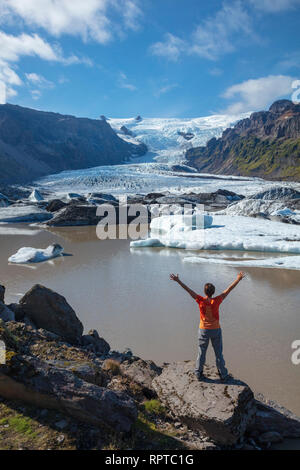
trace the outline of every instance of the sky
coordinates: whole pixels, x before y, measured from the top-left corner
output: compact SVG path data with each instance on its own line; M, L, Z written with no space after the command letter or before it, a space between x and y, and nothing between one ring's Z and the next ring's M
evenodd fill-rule
M284 98L298 100L300 81L300 0L209 0L57 0L0 0L0 104L10 103L37 109L94 118L104 115L108 117L134 117L139 114L144 117L198 117L221 113L237 114L266 109L277 99Z

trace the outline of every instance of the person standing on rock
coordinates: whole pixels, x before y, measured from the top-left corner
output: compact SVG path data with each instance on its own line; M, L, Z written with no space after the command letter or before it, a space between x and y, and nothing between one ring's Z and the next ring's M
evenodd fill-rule
M178 275L172 274L170 275L170 279L176 282L191 295L192 298L198 303L200 311L200 321L198 337L199 343L199 350L195 370L195 374L200 381L203 376L203 370L206 358L206 354L209 343L211 341L216 357L216 363L220 378L223 380L230 378L226 367L223 355L222 336L222 331L219 322L219 306L228 295L246 275L242 271L238 275L236 280L225 290L219 296L213 297L215 290L215 286L209 282L205 284L204 288L205 298L197 294L180 280Z

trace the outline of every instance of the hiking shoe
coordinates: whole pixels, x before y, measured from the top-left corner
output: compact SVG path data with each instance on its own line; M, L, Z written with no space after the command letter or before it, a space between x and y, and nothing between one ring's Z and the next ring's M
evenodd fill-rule
M195 375L198 381L201 381L204 377L203 372L200 373L196 372L195 371Z
M226 376L223 376L219 375L221 380L226 383L227 382L233 379L233 376L232 375L228 373Z

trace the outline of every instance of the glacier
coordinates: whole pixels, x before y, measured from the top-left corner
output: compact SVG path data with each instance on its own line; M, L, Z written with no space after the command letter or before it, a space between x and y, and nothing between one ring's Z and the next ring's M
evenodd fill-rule
M116 195L155 192L164 192L171 191L179 194L185 192L213 192L219 189L225 189L246 195L251 195L258 192L276 186L277 182L268 182L260 178L215 175L200 173L189 167L184 167L184 156L186 149L192 146L205 145L210 138L220 136L225 128L232 126L247 115L214 115L190 119L168 118L144 118L138 122L135 118L121 119L112 118L107 120L120 138L133 142L142 142L148 145L149 152L141 158L132 158L131 162L121 165L109 165L79 170L67 171L41 178L34 183L35 188L63 198L69 192L84 194L97 191L105 191ZM187 141L178 132L194 134L194 138ZM126 135L120 130L123 125L134 135ZM294 187L293 183L287 182L278 184L279 186ZM189 172L183 172L184 168Z

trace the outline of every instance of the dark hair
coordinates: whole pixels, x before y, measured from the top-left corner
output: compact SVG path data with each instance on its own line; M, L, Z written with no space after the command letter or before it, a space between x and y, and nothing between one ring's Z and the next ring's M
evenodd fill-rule
M214 285L210 283L206 283L204 287L204 291L205 293L208 297L212 297L212 296L215 292L215 287Z

